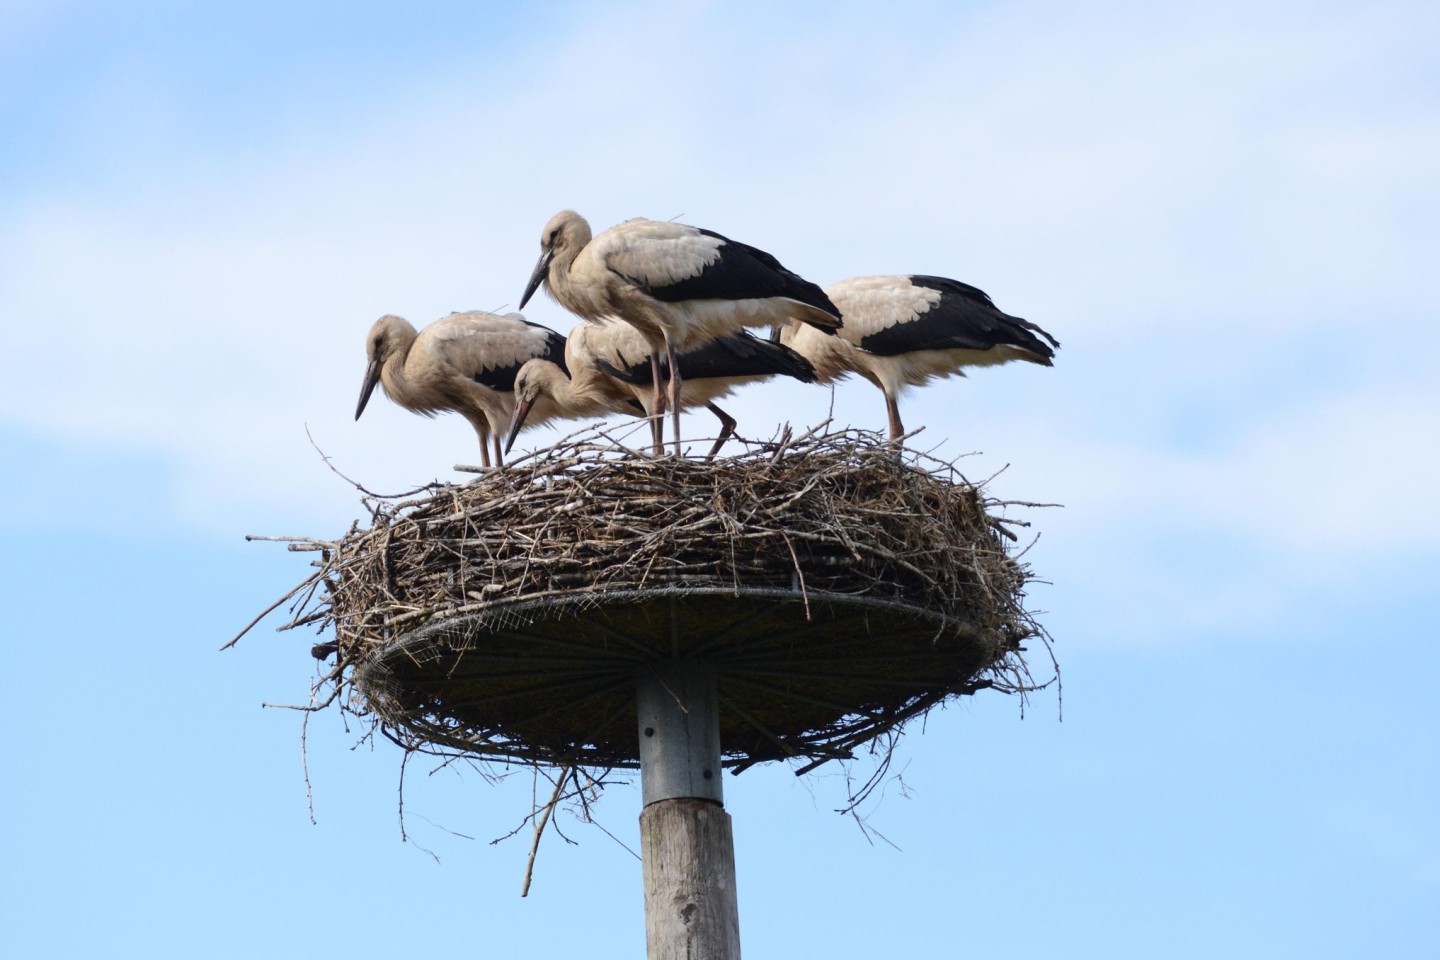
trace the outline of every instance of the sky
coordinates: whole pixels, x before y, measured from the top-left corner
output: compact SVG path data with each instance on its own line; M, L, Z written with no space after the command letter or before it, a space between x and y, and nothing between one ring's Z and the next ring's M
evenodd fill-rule
M362 508L316 450L372 490L408 490L477 460L474 434L460 417L421 420L380 397L354 422L368 324L386 312L423 324L458 309L515 310L549 215L573 207L599 228L629 217L677 218L761 247L821 285L856 274L930 272L977 285L1063 342L1053 369L1014 364L931 385L901 402L915 439L1008 499L1064 504L1034 511L1031 603L1055 639L1065 697L981 695L938 711L901 746L902 775L866 813L881 842L843 818L840 774L760 767L724 784L736 831L742 938L747 956L1414 957L1440 937L1440 767L1434 584L1440 579L1440 388L1433 377L1440 254L1440 8L1424 3L929 3L179 4L0 0L0 302L7 373L0 385L3 631L13 715L0 813L0 929L13 956L383 956L418 948L510 957L637 956L643 951L636 784L611 788L590 826L564 814L541 850L530 896L518 898L528 845L523 836L496 844L530 809L529 775L411 763L399 821L400 751L329 712L311 717L306 738L313 821L301 757L301 714L260 704L304 702L315 668L308 635L274 632L275 617L226 653L216 648L308 572L304 557L244 535L338 536ZM883 398L858 380L831 389L767 383L726 404L751 438L824 420L882 430ZM563 332L574 319L539 296L526 316ZM558 436L539 429L518 443L533 450Z

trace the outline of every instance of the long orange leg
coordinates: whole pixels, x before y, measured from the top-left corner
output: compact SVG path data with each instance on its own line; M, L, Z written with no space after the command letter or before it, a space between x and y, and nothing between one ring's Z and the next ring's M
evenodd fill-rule
M680 398L681 394L681 377L674 348L667 334L665 342L670 373L669 392L672 409L674 443L676 456L681 456L680 418L681 408Z
M887 393L886 398L887 411L889 420L889 437L892 446L900 447L900 438L904 435L904 428L900 418L897 399Z
M665 395L661 372L661 365L658 351L652 351L651 356L653 394L650 414L651 420L652 442L653 453L657 455L663 454L663 417L665 409Z
M705 459L712 461L721 448L735 432L736 420L712 402L705 405L721 421L721 430L719 435Z

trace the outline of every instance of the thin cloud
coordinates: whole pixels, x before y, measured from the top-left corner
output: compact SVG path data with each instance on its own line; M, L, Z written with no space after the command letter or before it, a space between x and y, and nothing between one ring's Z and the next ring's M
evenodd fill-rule
M753 36L712 7L663 8L646 24L582 19L504 63L443 63L410 73L372 118L282 130L232 158L212 146L175 150L175 165L112 171L92 192L28 194L0 232L0 312L20 320L6 338L17 363L0 398L0 416L16 430L76 449L122 446L172 465L173 496L153 507L200 529L255 532L354 516L354 494L319 463L304 426L347 473L376 488L408 489L475 459L474 436L458 417L427 422L380 402L352 423L368 323L390 311L422 324L457 309L513 308L538 249L538 229L557 208L575 206L599 228L629 216L683 217L769 249L788 265L822 284L858 273L922 271L949 274L985 287L1005 309L1039 322L1065 342L1054 370L1005 367L907 397L907 423L928 425L922 441L976 457L975 477L1014 464L999 482L1018 496L1074 503L1054 529L1093 541L1108 509L1185 536L1196 518L1231 541L1305 556L1320 550L1422 549L1440 525L1424 493L1435 463L1419 437L1437 411L1435 388L1410 375L1415 357L1434 347L1435 296L1419 268L1436 253L1422 209L1437 209L1435 140L1423 136L1434 103L1396 94L1418 48L1406 38L1344 45L1393 11L1354 12L1338 25L1294 13L1227 22L1155 14L1112 26L1104 7L1037 28L1035 6L931 23L918 51L896 42L867 45L865 7L773 37ZM767 436L781 418L810 424L831 410L829 392L785 383L749 391L732 403L743 433ZM1356 525L1339 507L1356 472L1386 501L1417 503ZM835 392L839 420L881 427L878 394L861 381ZM1363 73L1368 94L1329 110L1306 96ZM1320 377L1284 359L1311 349L1340 359L1344 375ZM1198 408L1205 442L1180 445L1160 427ZM574 319L537 297L529 318L565 330ZM1214 497L1214 489L1250 490L1233 505ZM1359 471L1335 470L1338 449Z

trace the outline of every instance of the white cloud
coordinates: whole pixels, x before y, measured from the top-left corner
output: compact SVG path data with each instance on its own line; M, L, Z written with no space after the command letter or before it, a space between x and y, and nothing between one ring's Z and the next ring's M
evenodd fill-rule
M1318 561L1330 550L1354 557L1430 547L1440 536L1440 454L1430 439L1440 418L1440 395L1427 384L1405 384L1330 397L1315 405L1275 411L1250 423L1236 423L1232 434L1205 448L1185 450L1127 443L1123 437L1098 438L1091 434L1066 432L1063 420L1048 429L1034 430L1025 442L1032 456L1022 469L1029 484L1042 477L1056 478L1048 486L1092 534L1117 520L1213 534L1223 530L1238 539L1252 538Z
M597 16L508 59L433 65L426 74L399 73L389 102L232 152L177 143L175 165L124 170L124 192L28 195L0 231L0 314L14 319L0 419L65 445L126 444L175 462L180 499L167 507L210 529L319 526L354 514L353 495L317 463L303 424L344 470L374 488L403 489L476 459L473 437L458 417L429 423L379 401L352 424L367 325L385 311L423 323L453 309L513 307L535 258L539 227L559 207L576 206L599 227L631 215L681 216L765 247L818 282L880 270L948 273L990 289L1002 307L1040 322L1066 342L1054 371L1008 368L935 387L906 401L910 425L931 424L923 440L983 451L976 476L1012 461L1003 492L1072 504L1052 523L1067 536L1105 539L1122 513L1183 536L1195 526L1305 557L1332 550L1424 549L1440 530L1429 435L1440 409L1435 390L1410 374L1434 343L1435 293L1420 277L1439 251L1421 210L1436 210L1434 102L1400 97L1405 70L1422 56L1385 7L1351 11L1331 22L1304 9L1216 18L1025 5L949 21L936 6L923 32L894 33L863 5L822 21L777 18L770 36L712 6L657 5L622 23ZM824 415L829 394L789 387L736 400L745 432L766 435L781 403L799 423ZM1309 348L1337 353L1347 369L1330 384L1292 363L1277 382L1265 370ZM1200 408L1205 431L1222 440L1185 446L1155 432L1179 407ZM837 393L839 419L880 427L879 397L861 382ZM538 300L529 317L565 330L571 318ZM156 135L184 136L163 102L153 112L171 118Z

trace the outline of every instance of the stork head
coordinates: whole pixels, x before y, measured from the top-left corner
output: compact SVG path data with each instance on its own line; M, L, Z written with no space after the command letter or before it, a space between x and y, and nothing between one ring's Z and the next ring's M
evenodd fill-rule
M417 335L414 327L401 317L386 314L375 322L367 335L366 350L368 362L354 418L359 419L380 379L384 364L393 356L406 354Z
M552 217L546 224L541 236L541 255L532 273L519 305L522 310L538 288L548 277L551 263L557 261L567 269L581 249L593 238L587 221L573 210L564 210Z
M559 368L552 362L541 359L533 359L523 364L517 373L513 389L515 404L504 451L508 454L536 402L543 396L551 396L553 391L551 385L552 376Z

